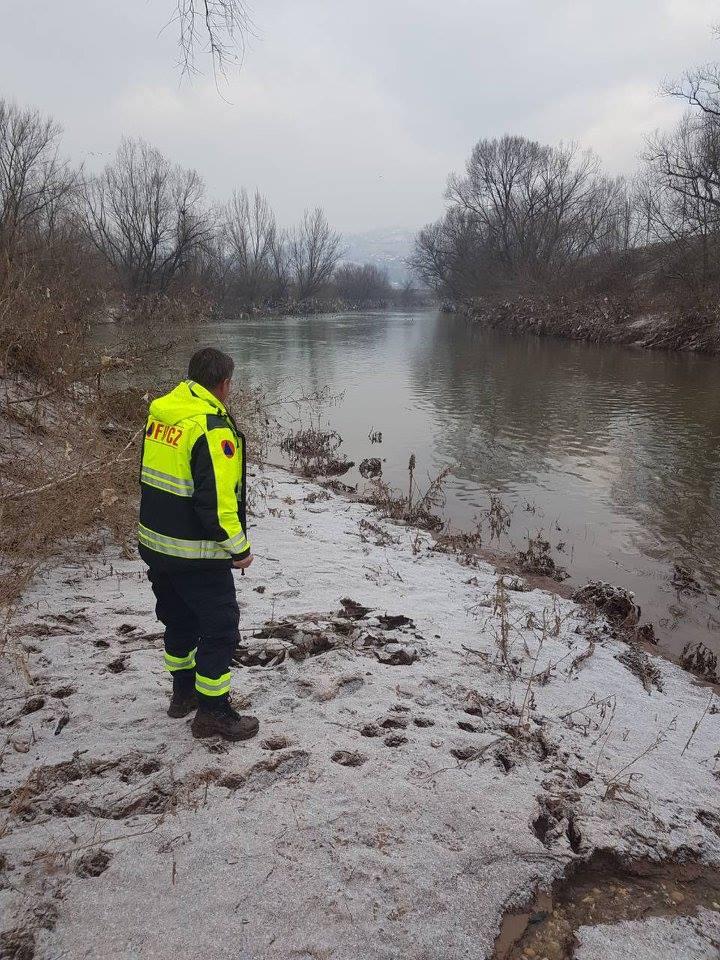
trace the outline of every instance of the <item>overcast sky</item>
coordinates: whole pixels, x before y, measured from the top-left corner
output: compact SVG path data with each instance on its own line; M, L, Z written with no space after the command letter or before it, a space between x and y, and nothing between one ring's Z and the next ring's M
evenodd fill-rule
M202 172L212 197L221 199L239 184L266 192L284 224L296 219L305 207L322 204L334 225L346 233L395 226L412 229L440 214L447 173L461 168L474 141L508 132L523 134L551 143L571 139L595 150L611 172L632 172L647 132L675 121L679 105L658 96L660 81L694 64L720 57L720 42L712 37L711 25L720 19L718 0L326 0L253 0L257 37L250 43L243 69L218 94L211 75L183 81L179 76L173 26L162 32L175 0L37 0L0 5L0 95L51 113L64 127L67 153L94 169L110 159L122 134L145 137L173 159Z

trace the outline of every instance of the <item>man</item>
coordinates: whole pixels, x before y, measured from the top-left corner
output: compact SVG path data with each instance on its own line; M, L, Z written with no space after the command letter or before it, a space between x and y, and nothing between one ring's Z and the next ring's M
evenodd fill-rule
M148 566L148 575L155 595L157 617L165 626L165 665L172 675L173 688L168 715L179 719L198 709L190 727L195 737L220 736L233 742L255 736L259 727L256 717L239 715L229 704L230 664L238 639L239 613L232 568L246 569L254 561L245 532L246 470L245 443L226 407L234 368L233 359L214 348L205 348L195 353L189 362L188 377L169 393L151 402L143 443L139 537L139 553Z

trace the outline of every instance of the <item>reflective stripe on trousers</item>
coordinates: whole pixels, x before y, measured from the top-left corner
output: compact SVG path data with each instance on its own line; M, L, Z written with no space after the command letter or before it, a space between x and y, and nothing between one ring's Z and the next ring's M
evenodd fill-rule
M195 656L198 648L194 648L186 657L176 657L166 652L164 656L165 668L171 672L194 669L195 667Z
M228 672L217 679L209 678L196 673L195 682L195 687L197 691L206 696L215 697L223 696L229 693L231 684L231 674Z

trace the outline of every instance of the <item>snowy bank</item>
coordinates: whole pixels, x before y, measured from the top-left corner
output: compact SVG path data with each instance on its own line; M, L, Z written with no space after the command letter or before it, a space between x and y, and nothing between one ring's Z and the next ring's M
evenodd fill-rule
M258 559L246 578L237 577L243 632L233 694L261 718L260 736L239 746L193 741L186 722L167 718L168 678L162 673L161 641L142 564L113 553L61 564L31 587L2 659L4 692L0 852L1 957L28 958L234 958L401 958L405 960L531 956L593 958L612 953L631 925L633 954L657 941L672 943L673 957L710 955L717 944L720 850L718 755L720 719L707 690L670 663L658 659L643 684L625 647L577 606L511 580L498 587L495 571L483 564L471 568L435 550L431 536L372 518L370 510L277 470L255 478L256 515L251 533ZM574 905L561 924L552 906L530 905L539 890L552 890L555 901ZM643 921L632 910L642 894L654 919ZM587 884L587 901L573 895L572 883ZM618 891L611 909L602 901L605 887ZM527 945L542 932L542 953Z

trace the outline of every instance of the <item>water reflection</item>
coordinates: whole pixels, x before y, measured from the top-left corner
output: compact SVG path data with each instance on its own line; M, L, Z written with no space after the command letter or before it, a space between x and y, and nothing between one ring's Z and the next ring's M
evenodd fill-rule
M456 319L436 318L430 335L411 358L414 390L431 400L441 425L437 446L458 477L511 490L534 478L554 488L569 490L577 480L586 480L586 516L595 516L600 501L613 513L622 512L644 526L648 542L664 545L665 557L692 555L708 580L717 585L720 556L718 481L720 474L720 401L716 361L531 338L518 340L485 333Z
M423 314L350 314L209 325L199 335L231 351L246 379L268 383L284 382L308 392L328 387L344 399L327 414L345 438L347 451L354 460L380 452L367 439L371 426L384 431L385 477L395 483L405 483L408 453L415 452L421 475L449 465L453 475L446 510L451 520L464 525L487 504L488 490L501 490L515 507L511 537L519 543L527 531L541 526L572 551L571 571L578 581L593 575L630 584L674 647L701 636L720 649L717 602L676 597L668 581L674 560L687 559L713 589L720 589L720 396L717 360L532 338L515 339L484 332L459 317ZM527 502L536 506L534 514L523 509Z

